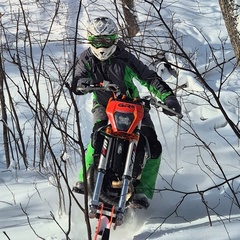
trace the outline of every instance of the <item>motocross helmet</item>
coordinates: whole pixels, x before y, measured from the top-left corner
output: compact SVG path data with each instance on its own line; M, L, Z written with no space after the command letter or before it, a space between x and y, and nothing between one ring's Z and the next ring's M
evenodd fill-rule
M87 36L90 46L90 48L93 54L101 61L103 61L107 59L115 52L116 48L116 44L118 37L118 29L115 23L110 19L106 17L99 17L97 18L96 18L91 21L87 30Z

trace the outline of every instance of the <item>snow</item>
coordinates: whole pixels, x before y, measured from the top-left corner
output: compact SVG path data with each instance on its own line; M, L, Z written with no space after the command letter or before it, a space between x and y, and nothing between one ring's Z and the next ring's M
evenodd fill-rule
M152 109L151 114L155 124L159 139L163 146L162 160L156 187L156 192L147 211L143 210L130 211L125 224L111 231L111 239L130 240L156 239L169 240L215 240L238 240L240 236L239 224L240 220L239 198L240 174L240 144L239 140L220 111L214 107L216 103L212 96L187 68L185 60L169 53L168 58L175 64L179 66L178 73L179 84L187 84L186 88L177 92L177 96L182 105L184 116L182 120L167 116ZM69 199L67 187L61 176L61 184L66 206L59 207L59 197L55 179L49 170L51 164L40 172L34 168L16 170L14 162L8 170L5 166L4 150L1 142L0 156L0 239L22 240L29 239L40 239L53 240L68 239L63 232L69 230L69 205L71 205L71 230L68 237L73 240L87 240L87 235L84 215L72 197ZM175 34L179 36L182 46L186 53L192 56L199 72L203 75L205 80L217 94L221 87L220 101L228 116L235 124L239 123L240 72L238 67L233 72L234 66L233 52L219 7L218 1L200 0L171 0L164 1L162 14L169 23L173 20ZM60 5L61 15L53 26L55 31L49 36L49 40L70 38L74 35L75 19L78 9L78 1L63 0ZM37 43L39 38L44 39L44 32L49 26L49 18L54 14L55 2L41 1L28 1L24 6L34 22L40 21L37 29L43 32L34 36ZM111 16L115 14L115 9L111 2L104 0L90 1L84 0L83 9L80 15L79 34L80 40L84 42L85 34L85 26L91 17L101 15ZM91 96L76 97L79 105L83 138L83 142L86 147L92 126L91 109ZM2 19L4 26L9 26L8 33L14 33L14 26L10 20L19 9L19 1L2 1L0 5L6 14ZM68 183L70 188L77 178L80 159L70 152L63 155L68 167ZM51 43L47 47L48 55L52 55L60 61L65 58L71 59L72 50L63 48L61 44ZM26 113L26 107L14 86L11 90L17 102L21 101L19 109L22 118L27 118L32 115ZM176 79L168 74L161 66L155 66L163 78L173 89L176 85ZM60 159L63 150L61 144L57 144L59 134L53 131L51 135L54 147ZM6 64L6 72L21 85L16 68L10 64ZM137 0L137 10L141 12L154 12L145 1ZM142 14L138 16L140 22L156 19ZM225 58L227 62L220 72L219 68L213 68ZM60 109L66 110L68 106L64 99L60 99ZM31 138L31 124L26 124L25 134ZM151 29L148 25L148 31L157 32L156 24L154 20ZM75 195L76 199L84 206L84 198L80 195ZM87 45L78 44L78 52L82 51ZM96 220L91 220L91 228L94 233ZM43 9L36 7L44 3L47 8ZM143 94L147 94L147 90L139 86ZM144 39L145 44L152 44L149 39ZM36 60L40 56L35 48ZM73 28L65 29L66 23ZM214 47L212 53L208 44ZM227 184L226 179L234 179ZM163 43L164 50L169 46ZM19 31L24 31L22 24ZM43 96L44 104L48 101ZM33 154L29 148L29 155ZM141 33L137 36L141 39ZM43 87L47 82L43 81ZM236 192L234 197L232 191Z

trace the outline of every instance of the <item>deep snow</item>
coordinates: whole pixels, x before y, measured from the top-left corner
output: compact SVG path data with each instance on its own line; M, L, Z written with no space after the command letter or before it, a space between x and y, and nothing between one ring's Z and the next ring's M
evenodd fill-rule
M228 239L236 240L240 238L239 222L240 218L240 212L233 199L232 194L227 184L205 191L213 186L224 182L221 170L200 141L192 135L193 131L210 147L228 178L238 176L240 167L239 146L239 141L220 112L214 108L205 100L207 96L211 96L194 77L187 71L180 69L178 79L179 83L186 83L187 87L183 90L178 91L177 95L182 104L184 117L182 121L160 113L160 120L158 113L152 109L151 114L155 124L159 139L163 146L162 162L156 187L156 193L147 211L139 210L132 212L124 225L111 232L112 239L129 240L157 239L168 240L204 240L224 240ZM68 215L59 209L59 201L53 178L48 173L40 173L34 169L24 170L5 169L3 147L0 147L0 239L24 240L29 239L67 239L52 217L53 215L64 230L68 228ZM176 34L181 35L181 40L185 51L195 56L196 66L202 74L208 67L212 69L216 64L207 43L211 44L219 62L224 58L229 59L233 57L233 52L229 39L225 39L227 34L219 6L217 1L206 1L179 0L175 1L164 1L163 6L167 7L162 12L169 23L173 17ZM240 72L238 68L231 74L234 60L225 64L223 71L224 77L228 77L221 90L221 102L233 122L237 123L239 119ZM73 16L76 16L77 1L64 0L61 5L63 13L60 24L55 26L56 30L52 38L57 38L69 33L64 32L64 25L74 26ZM86 146L88 141L91 127L91 95L77 97L82 118L83 141ZM73 201L70 239L81 240L87 239L84 215ZM205 80L216 92L220 85L221 73L214 68L204 75ZM96 16L106 7L112 9L111 1L98 1L86 8L91 17ZM77 178L80 160L75 164L71 165L68 172L70 187ZM162 66L157 65L160 75L174 88L177 80L165 70L161 71ZM14 11L18 8L18 1L5 2L0 4L4 11ZM38 10L34 2L28 5L29 13L36 12L35 18L45 20L44 13ZM87 15L85 10L80 17L81 27L80 32L81 37L85 34L84 27L87 22ZM239 201L239 187L240 181L239 177L230 183ZM149 5L138 0L137 11L144 12L148 10ZM51 44L54 56L63 57L62 49ZM140 23L147 20L143 15L138 15ZM83 196L76 195L79 202L83 205ZM148 25L148 30L157 31L157 27L153 24L151 29ZM178 65L183 66L184 62L179 57ZM221 39L225 41L223 56ZM143 94L147 94L147 90L139 86ZM78 51L80 52L87 45L80 45ZM69 153L70 163L74 162L73 156ZM96 221L92 220L92 230L94 231ZM173 55L168 55L169 59L175 63ZM112 13L105 10L103 14L108 16ZM209 217L204 202L209 206ZM197 190L203 191L203 200ZM66 194L67 190L63 182L63 188ZM150 43L145 38L146 44Z

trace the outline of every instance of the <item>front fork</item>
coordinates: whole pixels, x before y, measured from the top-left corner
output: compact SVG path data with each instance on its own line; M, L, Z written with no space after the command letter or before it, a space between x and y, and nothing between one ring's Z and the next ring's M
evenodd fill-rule
M140 134L138 130L134 135L134 137L130 139L126 160L125 166L122 178L123 182L121 192L120 198L118 204L116 208L116 225L121 225L123 221L123 218L126 206L126 197L128 193L130 183L132 179L132 174L135 160L137 145L139 140ZM112 138L105 136L98 166L98 172L94 190L92 200L90 205L90 209L89 218L95 218L98 209L101 204L99 201L103 181L106 171L107 163L109 158L112 142Z
M99 201L102 185L105 173L106 173L107 161L109 158L112 141L112 138L105 136L103 143L103 147L102 148L98 166L98 172L94 189L92 200L90 206L90 210L89 217L91 218L95 218L97 211L98 207L102 204Z
M122 179L123 179L123 181L120 198L118 203L116 219L116 222L115 222L117 226L121 225L123 221L125 209L126 207L126 197L128 193L130 183L132 179L132 174L135 160L136 154L137 145L139 140L139 133L137 133L136 138L132 139L129 144L124 171Z

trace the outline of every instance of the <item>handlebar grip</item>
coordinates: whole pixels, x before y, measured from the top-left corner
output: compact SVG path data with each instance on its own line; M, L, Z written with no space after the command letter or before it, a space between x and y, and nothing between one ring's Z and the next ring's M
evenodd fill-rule
M162 107L161 108L166 110L172 113L180 119L184 117L183 116L182 114L175 111L175 110L170 108L166 105L158 101L157 100L156 98L152 97L150 97L150 104L158 108L158 107Z
M177 112L173 109L170 108L163 104L161 104L161 108L162 108L172 113L180 119L184 118L183 117L183 114Z

